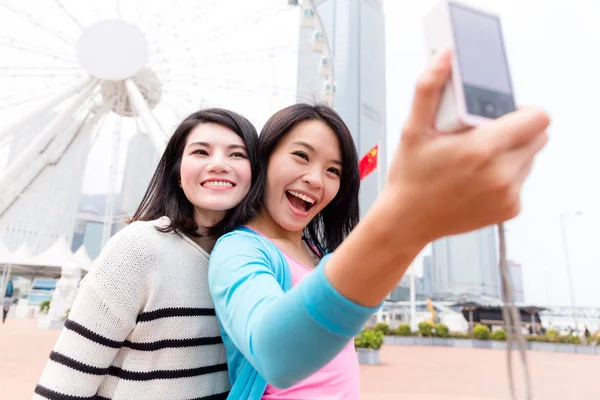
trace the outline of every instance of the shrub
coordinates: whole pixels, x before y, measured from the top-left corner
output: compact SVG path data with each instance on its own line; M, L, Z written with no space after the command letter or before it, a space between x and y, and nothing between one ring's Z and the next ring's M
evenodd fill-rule
M487 326L483 325L476 325L473 330L473 335L474 333L475 338L482 340L488 340L490 336L490 330Z
M559 337L560 337L560 333L557 331L553 329L550 329L546 331L543 336L544 337L544 341L549 342L557 342Z
M581 342L579 337L577 336L569 335L565 335L563 336L559 336L558 339L558 343L567 344L580 344Z
M400 336L410 336L412 335L411 328L409 324L400 324L396 330L395 333Z
M385 335L389 335L390 333L390 329L387 323L383 322L379 323L377 323L374 328L375 331L379 331L383 333Z
M471 334L467 333L459 332L451 332L449 335L449 337L459 339L470 339L472 338Z
M427 322L422 322L418 324L418 329L421 335L427 337L432 336L433 326L433 325Z
M445 324L439 323L434 325L435 333L436 336L443 338L447 338L449 335L449 328Z
M356 348L363 348L372 349L376 350L381 348L384 340L384 335L380 330L376 330L364 329L359 335L355 337L354 342Z
M501 341L505 341L507 337L506 333L504 329L498 329L491 333L490 338L490 339L495 340Z
M43 313L47 314L49 311L51 301L50 300L46 300L46 301L41 302L39 308L40 306L40 312Z

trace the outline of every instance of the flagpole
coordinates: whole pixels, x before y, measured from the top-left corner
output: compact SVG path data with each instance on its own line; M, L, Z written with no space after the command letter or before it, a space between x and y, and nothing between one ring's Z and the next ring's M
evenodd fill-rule
M378 188L377 192L378 196L380 195L382 188L382 166L380 158L380 153L382 150L380 145L380 141L377 141L377 182Z
M376 166L377 172L377 198L380 195L382 186L382 176L381 172L382 168L382 164L380 162L380 153L381 151L380 142L378 139L377 144L377 168ZM383 321L383 306L378 310L376 319L378 323ZM392 321L391 320L391 310L388 306L388 318L386 322L390 326ZM391 291L386 298L391 299Z
M410 271L410 309L411 331L415 333L418 329L416 318L416 306L415 285L415 281L414 260L409 267L408 271Z

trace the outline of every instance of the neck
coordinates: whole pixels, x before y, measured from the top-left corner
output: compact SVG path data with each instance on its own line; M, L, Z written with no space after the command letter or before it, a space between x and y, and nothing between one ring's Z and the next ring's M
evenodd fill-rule
M290 242L295 246L302 247L302 231L290 231L285 229L275 222L269 213L262 207L261 208L257 216L248 224L251 228L255 229L271 239L275 239L284 240Z
M194 214L194 220L198 226L198 233L202 236L198 237L191 237L191 239L205 250L210 253L217 239L206 236L208 229L218 223L225 217L226 211L213 211L199 210L195 207Z
M226 211L199 210L195 207L194 214L194 220L198 226L198 233L203 235L207 232L208 228L212 227L225 218Z

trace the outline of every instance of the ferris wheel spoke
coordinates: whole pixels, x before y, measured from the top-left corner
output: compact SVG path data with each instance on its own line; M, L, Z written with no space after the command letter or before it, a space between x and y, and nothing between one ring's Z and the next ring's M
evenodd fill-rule
M141 118L147 130L158 153L158 154L162 154L166 145L166 135L163 128L160 125L153 114L148 104L141 93L137 85L131 79L127 79L125 82L126 91L135 113Z
M64 82L59 84L51 85L47 85L33 92L29 91L25 93L21 90L13 92L6 94L0 98L0 109L6 108L4 102L9 101L15 101L15 99L30 99L39 100L47 97L47 95L54 93L59 89L64 87Z
M243 23L238 24L232 29L226 28L222 26L211 32L210 36L200 35L187 38L185 39L192 41L201 39L207 43L211 43L219 39L227 39L235 35L239 34L240 31L246 30L249 26L258 25L265 20L270 21L274 20L274 18L284 13L289 12L289 9L286 8L276 9L277 10L267 9L262 13L248 19Z
M208 5L201 4L189 11L185 17L181 20L176 22L178 31L185 32L189 27L191 23L201 25L208 14L207 10L214 10L214 7L219 4L224 2L221 0L214 0ZM157 34L156 39L153 43L156 45L157 49L161 49L170 44L164 40L168 39L179 39L174 32L175 25L165 26L168 21L168 16L172 14L170 12L166 18L160 18L155 24L149 26L152 28L156 27ZM167 3L167 7L169 7L169 11L175 9Z
M238 90L241 91L254 93L269 94L292 95L295 93L295 89L290 87L283 87L267 83L240 81L226 79L218 80L209 77L205 78L200 78L196 77L197 81L187 83L183 84L177 81L164 81L169 84L164 90L173 93L178 92L189 96L189 90L190 86L198 88L202 90L219 89L224 89L234 91Z
M68 106L56 115L52 120L36 137L18 157L9 165L0 178L0 193L9 193L0 204L0 218L18 196L20 192L30 184L32 179L38 174L27 175L29 179L22 179L21 175L26 172L31 173L31 160L39 160L36 156L44 152L50 142L56 137L57 133L62 132L69 123L73 115L88 102L99 82L95 80L87 81L87 85L72 98ZM28 118L26 122L31 121Z
M63 37L63 33L48 27L43 24L36 18L32 15L26 12L13 7L6 4L0 4L3 7L15 14L19 16L26 21L33 25L39 29L44 31L49 34L71 47L75 45L75 43Z
M103 229L101 247L104 247L111 235L112 231L115 198L118 167L118 163L122 122L122 116L117 116L113 132L112 147L111 155L112 155L109 168L109 176L108 199L107 199L103 224Z
M207 31L201 31L196 35L183 38L175 38L179 42L174 45L170 43L164 43L164 47L160 47L160 51L166 55L176 51L193 48L192 44L196 45L199 40L205 43L211 43L213 40L225 37L229 34L236 32L248 27L249 24L255 24L259 17L269 13L276 14L281 11L285 11L285 8L274 10L271 8L266 8L257 12L256 16L249 22L249 16L245 15L239 20L228 22L227 26L235 26L235 28L231 29L223 27L218 28L210 32L210 35L206 35ZM152 57L151 61L150 65L152 65Z
M263 61L265 56L275 57L288 56L293 56L297 54L297 47L293 45L278 46L259 48L248 48L243 50L237 51L222 52L201 54L192 53L192 56L184 55L176 57L163 58L163 66L167 59L170 64L178 61L190 61L201 62L210 61L211 64L221 64L246 61L256 59ZM164 68L151 68L156 72L167 71L170 67ZM193 49L185 49L184 51L190 51Z
M72 64L77 64L77 61L74 59L70 59L65 55L61 55L58 53L54 53L30 47L29 47L21 42L14 40L0 40L0 46L9 47L13 49L23 51L31 54L35 54L46 58L50 58L54 60L61 61Z
M171 114L176 117L177 120L180 121L184 119L187 115L186 113L182 113L180 109L175 105L171 102L172 101L166 97L168 96L163 96L162 100L161 98L161 103L165 105L169 109Z
M198 110L203 107L204 99L200 98L190 100L184 96L174 92L166 92L164 96L165 102L171 107L178 112L180 119L189 114Z
M64 6L60 0L54 0L55 4L67 15L69 19L73 22L82 30L84 29L84 25Z
M4 137L12 133L18 127L32 120L38 116L46 112L69 97L81 92L82 91L87 92L89 86L93 84L92 88L97 85L97 81L90 77L87 77L83 79L52 97L43 101L43 102L22 115L15 121L10 124L6 127L0 130L0 140Z

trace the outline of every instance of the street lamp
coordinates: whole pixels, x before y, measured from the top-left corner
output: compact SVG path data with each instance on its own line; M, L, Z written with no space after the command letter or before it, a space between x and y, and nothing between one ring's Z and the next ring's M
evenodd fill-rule
M576 307L574 290L573 289L573 284L569 253L568 248L567 236L566 232L565 223L565 217L570 216L578 216L582 215L582 212L578 211L571 214L565 213L561 213L561 225L562 239L568 280L570 296L571 306L573 309L574 320L575 326L575 331L578 332L578 328L576 312L575 307Z

